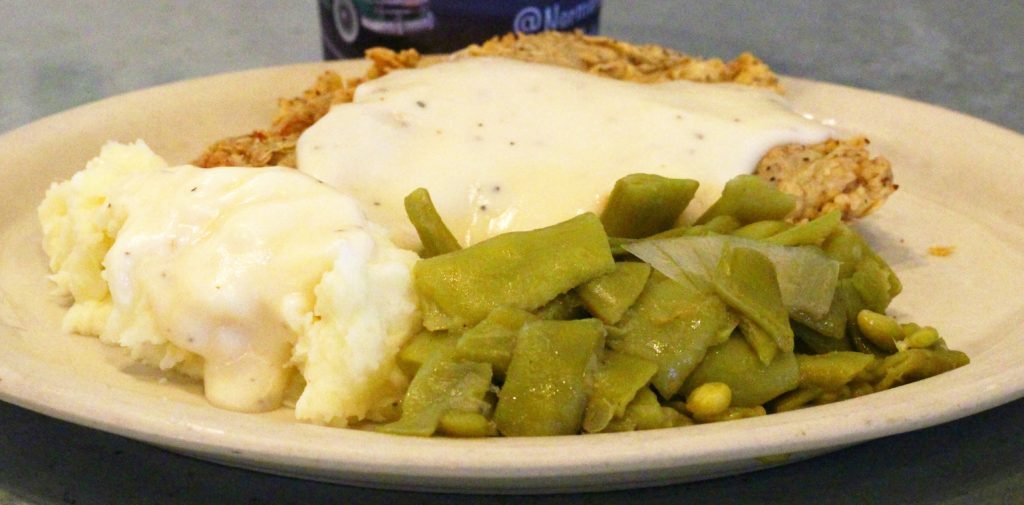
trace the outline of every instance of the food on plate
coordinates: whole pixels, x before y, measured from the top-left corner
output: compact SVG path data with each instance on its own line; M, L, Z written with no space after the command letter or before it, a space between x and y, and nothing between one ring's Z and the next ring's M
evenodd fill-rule
M503 436L563 435L669 427L757 416L869 394L948 371L969 363L965 353L949 349L934 328L899 323L885 312L902 287L896 275L854 230L841 222L838 210L796 226L783 220L796 201L755 176L740 176L728 183L721 197L691 225L637 223L643 237L617 241L621 247L614 256L601 218L590 212L542 229L506 233L471 246L420 260L413 270L425 327L399 355L400 367L414 375L398 420L380 427L381 431L406 435ZM656 188L690 187L695 181L659 181ZM660 176L632 174L616 188ZM633 207L639 216L648 212L643 204Z
M53 280L71 299L64 329L125 347L140 361L200 379L212 405L251 413L293 404L298 420L415 436L536 436L648 429L743 418L860 396L932 376L967 364L966 354L950 350L935 328L898 322L885 312L902 287L895 273L846 222L874 211L896 189L887 160L869 155L866 138L835 140L836 131L791 110L771 69L748 53L729 63L579 34L503 36L444 59L378 49L367 52L373 63L365 76L347 80L328 72L303 97L284 101L272 128L212 144L194 165L171 167L143 144L109 144L78 175L52 186L39 209Z
M505 35L456 53L452 58L501 57L568 68L616 80L643 83L663 83L671 81L688 81L706 83L731 83L764 90L781 91L779 79L764 62L746 52L731 62L694 57L654 45L635 45L604 37L547 32L533 35ZM772 146L751 171L799 199L790 220L797 221L811 219L835 209L840 210L846 220L862 217L878 208L896 188L889 162L882 157L874 157L867 151L867 139L855 137ZM200 166L237 166L296 165L296 145L301 134L332 109L332 105L352 102L358 86L401 69L418 68L436 64L444 59L424 57L412 50L399 52L378 48L366 52L371 65L364 76L344 79L332 72L326 72L302 96L280 102L279 112L270 128L222 140L208 147L195 163ZM621 173L652 171L655 167L631 166Z
M395 71L360 85L351 103L338 105L303 132L296 146L297 169L344 190L362 203L370 219L390 229L399 246L416 247L416 234L399 202L416 187L427 187L438 210L456 238L466 246L508 231L530 230L602 208L609 189L624 172L638 171L670 177L684 174L700 181L689 207L694 214L711 203L731 177L749 173L766 151L779 144L820 142L830 137L831 129L791 111L778 94L756 88L726 84L710 85L681 80L649 84L606 79L567 68L489 57L478 57L434 64L424 68Z
M348 419L371 417L394 402L404 389L405 379L394 363L398 349L419 324L410 274L417 255L391 245L384 230L367 221L352 199L304 174L288 169L170 167L141 142L129 145L112 143L70 180L52 185L39 210L54 283L74 300L64 319L64 329L125 347L140 361L203 379L206 396L216 406L242 411L264 411L280 407L290 386L302 392L294 400L298 419L344 425Z

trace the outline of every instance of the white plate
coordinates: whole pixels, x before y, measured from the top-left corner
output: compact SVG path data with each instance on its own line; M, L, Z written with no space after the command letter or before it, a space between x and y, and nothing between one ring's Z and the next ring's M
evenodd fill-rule
M609 489L693 480L750 470L787 460L791 461L866 440L938 424L1005 403L1024 395L1024 230L1024 136L951 111L890 96L805 80L787 79L788 96L800 109L872 138L874 151L892 158L901 188L882 210L860 226L900 275L906 288L893 307L901 315L939 327L951 346L969 353L971 365L928 380L846 402L748 420L646 432L569 437L477 440L419 439L297 424L286 410L260 415L232 413L207 406L198 386L169 379L128 362L120 350L101 345L96 339L62 334L58 325L63 310L51 296L34 211L49 183L78 171L106 140L131 141L139 137L172 162L187 162L212 140L268 124L278 97L296 95L328 65L351 76L361 71L361 63L345 62L266 69L193 80L115 97L52 116L0 137L0 371L0 399L49 415L231 465L308 478L369 486L428 490L534 492ZM955 246L951 257L928 256L928 246Z

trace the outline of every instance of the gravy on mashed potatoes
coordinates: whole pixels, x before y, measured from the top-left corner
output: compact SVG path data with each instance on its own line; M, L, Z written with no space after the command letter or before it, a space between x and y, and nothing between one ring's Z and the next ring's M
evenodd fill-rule
M111 143L76 176L52 186L39 210L53 278L60 290L75 297L65 319L65 330L99 336L103 341L129 348L135 357L164 369L174 368L203 379L207 398L216 406L241 411L265 411L279 407L291 380L306 382L295 406L298 419L327 424L339 424L373 415L373 410L400 399L406 380L395 364L395 354L419 322L409 273L417 255L394 247L380 228L367 221L354 200L302 173L288 169L170 167L139 141L131 145Z

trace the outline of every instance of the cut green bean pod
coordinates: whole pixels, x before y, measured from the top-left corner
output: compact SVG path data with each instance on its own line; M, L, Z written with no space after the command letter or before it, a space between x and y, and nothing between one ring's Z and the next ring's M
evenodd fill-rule
M780 191L769 183L754 175L741 175L731 180L725 185L721 197L697 219L696 224L703 224L715 217L723 215L729 215L734 217L744 224L767 220L778 220L783 219L795 209L796 201L794 197Z
M414 284L418 293L425 327L432 330L454 329L461 331L478 323L497 307L506 306L532 311L582 283L612 271L614 263L603 228L595 214L583 214L557 225L527 232L514 232L503 234L456 252L421 260L414 266Z
M736 407L752 407L759 406L780 395L797 387L799 383L799 369L797 361L793 353L779 353L769 365L764 365L742 337L734 336L724 343L709 349L705 358L687 379L683 392L687 394L700 385L711 382L721 382L727 384L732 392L732 405Z
M820 246L837 228L841 222L842 213L838 210L834 210L810 221L787 229L765 239L766 242L779 245L790 246L809 245Z
M609 247L613 256L617 258L621 257L630 256L629 252L625 250L624 245L634 242L638 239L633 239L609 236L608 241Z
M465 438L476 438L492 436L496 436L498 433L495 424L486 416L476 412L467 412L463 411L449 410L442 415L438 424L437 432L447 436Z
M896 353L881 360L873 371L877 379L874 383L875 390L879 391L900 385L934 376L968 364L970 359L963 352L940 349L909 349Z
M434 332L423 330L411 338L398 353L397 362L401 370L409 377L414 377L420 367L437 352L449 352L455 345L456 337L446 332Z
M643 290L651 271L651 267L645 263L635 262L618 262L614 271L587 282L576 288L576 292L589 312L600 319L606 324L612 325L618 322L629 307L633 305Z
M738 328L740 333L755 352L762 363L767 365L772 362L774 358L780 350L779 346L773 338L763 329L756 323L744 316L740 316Z
M692 420L674 408L662 405L659 401L657 395L648 388L641 388L626 408L624 415L611 421L604 431L609 432L617 432L668 428L693 424Z
M794 332L796 345L795 348L803 349L812 354L821 354L838 351L848 351L852 349L850 340L846 338L839 339L824 335L798 322L794 321L790 324Z
M873 355L855 352L833 352L828 354L814 355L796 355L799 371L799 382L801 387L814 387L824 391L835 390L847 385L877 360Z
M597 362L599 353L604 346L605 328L596 318L571 321L535 321L526 323L519 332L504 384L498 394L498 401L494 414L494 420L500 432L507 436L542 436L575 434L580 432L588 396L588 376Z
M787 310L783 303L772 262L766 257L755 250L741 247L726 247L721 256L713 278L713 285L717 294L729 305L759 327L775 344L782 352L792 352L794 343ZM765 364L770 363L774 353L758 353L767 358Z
M893 298L890 275L884 267L873 260L867 259L858 263L856 270L851 277L851 281L867 308L878 313L884 313Z
M421 257L428 258L462 249L457 240L447 227L438 213L427 190L423 188L418 188L404 198L404 206L407 214L417 233L423 246Z
M536 315L522 310L506 307L500 307L495 309L482 321L462 334L455 345L455 358L491 364L495 374L499 377L504 377L514 348L517 334L525 323L539 319Z
M718 297L710 296L690 284L674 281L655 271L651 273L648 282L636 303L629 309L618 324L609 329L608 345L612 349L646 359L658 365L658 371L652 379L652 384L663 397L670 398L679 390L687 376L700 362L708 348L724 341L738 322Z
M532 312L539 318L546 320L567 320L580 319L588 317L583 301L576 291L572 290L557 296L551 301Z
M848 226L840 223L832 234L822 245L822 249L827 255L840 263L839 279L848 279L861 269L861 263L866 260L875 264L885 275L884 283L887 288L889 299L894 298L902 291L902 285L898 278L885 261L874 252L863 238L858 233Z
M831 303L827 312L823 315L816 317L800 310L790 311L790 316L792 320L801 324L823 336L838 340L844 340L846 336L847 314L847 307L851 302L847 299L845 290L835 289Z
M761 240L777 234L793 227L793 225L785 221L775 220L765 220L748 224L737 229L730 233L734 236L754 240Z
M736 218L730 215L721 215L713 218L702 224L696 224L686 229L680 234L675 236L704 236L716 234L729 234L742 226L742 223ZM670 238L671 236L667 231L665 234L660 234L650 238Z
M601 220L608 234L612 236L628 238L642 238L658 233L673 227L679 216L693 197L699 184L694 180L668 178L657 175L637 173L625 176L617 181L610 195L606 206L601 215Z
M488 364L465 361L461 362L453 360L451 351L434 353L420 368L410 384L402 403L402 415L398 421L380 426L378 430L387 433L418 436L430 436L436 431L443 416L450 411L468 412L482 415L489 412L491 405L484 399L491 386L491 368Z
M640 389L645 387L658 369L657 365L647 360L626 354L608 350L594 376L593 392L590 397L586 408L583 425L584 431L592 433L603 431L612 419L624 416L626 408Z

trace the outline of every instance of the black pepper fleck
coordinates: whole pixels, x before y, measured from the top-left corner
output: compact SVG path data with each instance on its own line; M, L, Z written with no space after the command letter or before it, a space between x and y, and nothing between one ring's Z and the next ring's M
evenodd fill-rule
M485 211L487 210L487 206L485 205L481 205L480 208L481 211Z
M191 188L190 192L194 192L198 189L197 185L196 187Z
M421 108L426 108L426 104L425 102L421 100L417 100L415 104Z
M496 185L493 187L493 191L496 192L496 193L501 191L501 187L500 185Z
M375 206L379 206L377 207L381 206L381 202L379 201L374 201L373 204Z

